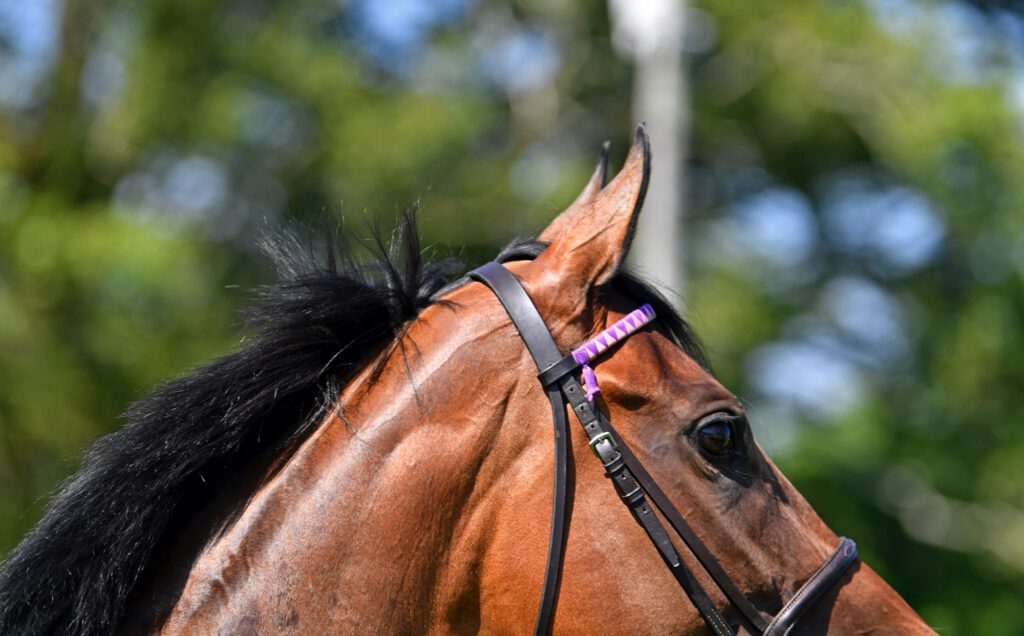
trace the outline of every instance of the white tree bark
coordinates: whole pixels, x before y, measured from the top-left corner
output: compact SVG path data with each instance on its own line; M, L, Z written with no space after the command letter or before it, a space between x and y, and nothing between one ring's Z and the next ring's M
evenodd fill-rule
M630 257L633 266L671 296L684 294L686 281L685 268L686 260L684 236L686 183L685 164L690 121L688 84L683 62L683 40L685 31L686 11L684 0L609 0L614 42L617 50L633 59L635 66L633 104L633 119L646 122L652 146L652 176Z

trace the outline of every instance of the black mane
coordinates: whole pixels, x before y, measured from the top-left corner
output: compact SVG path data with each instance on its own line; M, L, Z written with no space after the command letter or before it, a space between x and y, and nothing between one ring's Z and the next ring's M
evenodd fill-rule
M378 238L378 261L359 264L336 236L328 241L326 262L320 262L291 233L264 241L264 248L279 268L282 281L261 290L259 303L245 315L252 332L244 347L190 374L167 383L127 410L125 427L100 439L86 452L82 467L53 499L41 521L8 556L0 573L0 634L108 634L115 630L128 600L179 512L190 511L209 495L211 478L239 471L252 454L292 448L319 423L347 382L373 355L395 341L405 327L464 267L451 260L423 264L413 213L407 213L388 247ZM627 295L653 304L661 321L690 355L703 363L704 357L689 327L654 290L629 273L620 273L613 284ZM546 247L541 243L519 241L502 250L501 261L533 258Z

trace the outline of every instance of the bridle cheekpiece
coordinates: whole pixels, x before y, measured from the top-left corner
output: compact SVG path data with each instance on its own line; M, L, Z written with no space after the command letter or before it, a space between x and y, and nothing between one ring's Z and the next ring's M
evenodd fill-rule
M660 519L646 500L650 500L730 602L747 629L763 636L787 635L799 619L823 593L837 583L857 557L857 547L851 539L841 538L838 547L770 621L747 599L617 433L606 416L594 406L593 395L600 390L590 362L656 318L652 306L643 305L566 356L562 356L545 323L518 279L502 265L492 261L469 273L471 279L482 282L499 298L540 371L538 376L551 405L555 439L554 490L549 548L541 601L535 625L534 635L549 634L553 620L567 535L568 428L566 406L570 406L617 493L647 535L665 564L716 636L735 636L733 630L680 556ZM576 378L577 370L582 371L583 387Z

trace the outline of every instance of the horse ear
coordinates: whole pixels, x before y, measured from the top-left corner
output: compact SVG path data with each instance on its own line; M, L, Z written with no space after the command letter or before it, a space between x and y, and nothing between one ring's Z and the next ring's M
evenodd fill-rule
M550 243L563 234L566 225L571 224L577 215L586 213L582 210L592 203L594 199L601 191L607 183L608 156L611 142L605 141L602 145L597 165L590 179L582 191L568 208L554 220L550 224L538 237L539 242Z
M612 181L603 187L596 185L604 182L607 152L605 148L595 174L575 202L552 222L539 237L551 243L538 258L536 263L549 271L557 271L561 280L582 289L607 283L614 275L629 249L646 192L650 175L650 146L645 127L642 123L636 131L633 143L622 169Z

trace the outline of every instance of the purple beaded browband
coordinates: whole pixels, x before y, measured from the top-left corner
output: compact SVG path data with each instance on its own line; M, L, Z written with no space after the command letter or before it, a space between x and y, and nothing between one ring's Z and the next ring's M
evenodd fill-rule
M594 394L600 391L594 371L588 363L617 343L654 319L656 315L650 304L644 304L578 348L572 351L572 355L576 362L580 364L584 380L584 387L587 399L592 401Z

